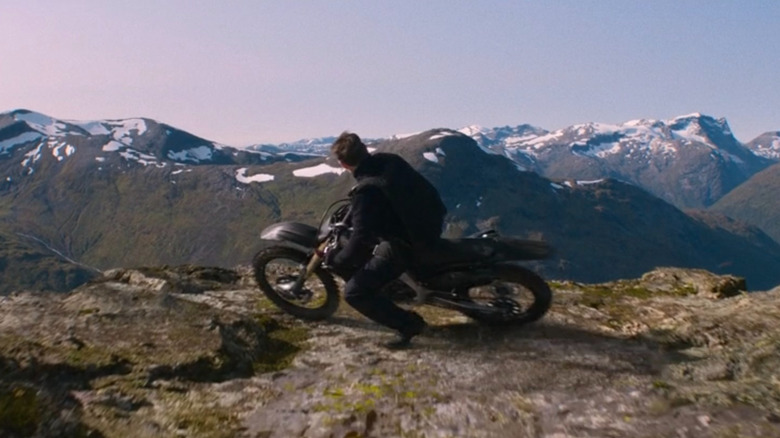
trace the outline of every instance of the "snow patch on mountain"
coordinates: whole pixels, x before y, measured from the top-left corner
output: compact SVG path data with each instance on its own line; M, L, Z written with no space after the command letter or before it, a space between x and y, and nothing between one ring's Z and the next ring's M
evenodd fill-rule
M690 123L682 125L679 129L673 129L671 130L674 136L685 141L690 142L694 141L699 142L713 148L717 147L710 143L709 139L702 135L701 128L698 124Z
M602 183L606 180L602 179L597 179L595 180L566 180L559 184L557 183L551 183L553 187L561 189L565 187L573 188L579 185L582 186L598 184Z
M147 123L142 119L125 119L127 120L113 121L105 121L102 123L104 128L110 132L111 132L114 138L118 138L127 137L133 135L133 131L135 131L135 135L143 135L147 130ZM89 132L96 136L95 132L101 132L100 128L97 128L97 131ZM91 123L86 124L91 126Z
M247 168L238 168L235 175L237 181L244 184L249 184L253 182L257 182L259 183L266 182L274 180L274 176L269 174L262 174L262 173L249 176L246 175Z
M51 150L54 157L59 161L61 161L70 156L76 151L75 147L62 141L58 141L55 139L49 139L48 146Z
M614 155L622 152L623 150L622 146L620 142L613 142L601 144L593 148L588 151L588 155L595 156L600 158L604 158L610 155Z
M25 154L25 158L22 162L22 166L28 168L28 174L33 173L33 169L30 166L41 158L41 153L44 143L42 142L37 145L37 147L30 151Z
M438 158L434 152L425 152L421 155L427 160L438 164Z
M168 151L168 158L175 161L185 162L190 161L196 164L205 161L210 161L213 155L213 151L211 147L205 145L176 152L172 151Z
M119 151L128 146L120 142L115 140L112 140L102 146L101 150L107 152L114 152Z
M36 132L24 132L12 138L6 140L0 141L0 155L9 154L12 149L17 146L24 144L30 143L41 139L41 134Z
M534 149L539 149L547 145L552 142L558 141L565 134L565 130L559 130L554 132L535 137L531 137L526 141L516 143L516 147L521 147L525 146L530 147Z
M439 163L439 156L444 157L446 156L446 154L441 148L437 147L434 152L427 151L422 154L425 159L434 163Z
M125 148L123 151L119 152L119 155L129 161L134 161L145 166L152 165L161 168L165 167L166 163L162 162L158 162L155 156L148 154L143 153L136 150L132 148Z
M17 112L14 116L15 120L24 122L33 129L47 136L54 135L58 135L63 133L66 126L63 122L57 121L48 116L39 113L31 112Z
M112 133L105 124L99 121L89 121L87 122L77 122L76 124L86 131L91 135L108 135Z
M537 136L530 134L527 135L519 136L510 136L505 139L505 144L510 148L524 143L531 140Z
M575 182L579 185L588 185L599 184L605 181L603 180L605 179L598 179L594 180L579 180Z
M316 166L297 169L293 171L293 175L297 177L313 177L329 173L333 173L338 175L342 174L346 170L343 168L339 168L331 166L325 163L323 163Z
M93 135L110 135L111 139L102 148L103 152L120 151L131 146L135 137L142 134L148 129L145 121L141 119L128 119L130 120L105 122L87 122L81 126Z
M428 139L430 140L434 140L457 135L463 135L459 133L460 132L447 130L445 131L441 131L438 133L433 135Z

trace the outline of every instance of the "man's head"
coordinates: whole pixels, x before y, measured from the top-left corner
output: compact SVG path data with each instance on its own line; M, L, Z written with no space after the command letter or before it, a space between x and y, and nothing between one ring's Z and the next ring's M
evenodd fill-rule
M334 142L331 147L331 151L339 161L343 167L352 172L361 161L369 155L367 148L358 135L344 131Z

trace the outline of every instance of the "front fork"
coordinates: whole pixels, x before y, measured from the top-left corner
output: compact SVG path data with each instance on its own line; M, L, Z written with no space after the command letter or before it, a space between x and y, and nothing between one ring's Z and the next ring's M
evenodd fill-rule
M322 262L324 256L324 252L328 245L328 239L319 244L317 248L313 252L313 253L307 265L301 265L301 269L295 282L289 292L294 296L298 298L302 297L301 291L305 282L312 274Z

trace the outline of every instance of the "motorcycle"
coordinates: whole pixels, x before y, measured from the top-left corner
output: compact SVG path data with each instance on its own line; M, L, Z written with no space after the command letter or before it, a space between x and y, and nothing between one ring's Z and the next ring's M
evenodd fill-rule
M552 301L552 293L547 283L536 273L517 263L526 261L543 259L552 255L553 250L546 242L505 237L491 230L467 238L441 239L434 245L414 254L410 267L401 277L385 287L382 293L389 293L395 303L413 305L429 305L457 311L481 323L493 325L522 324L539 320L548 310ZM254 276L258 286L268 299L288 313L305 320L323 320L332 315L340 304L340 292L335 278L340 276L334 269L322 263L328 252L337 250L345 243L350 231L345 221L349 213L349 199L342 199L331 204L322 216L318 227L296 222L281 222L269 226L261 232L261 239L272 244L257 253L253 259Z

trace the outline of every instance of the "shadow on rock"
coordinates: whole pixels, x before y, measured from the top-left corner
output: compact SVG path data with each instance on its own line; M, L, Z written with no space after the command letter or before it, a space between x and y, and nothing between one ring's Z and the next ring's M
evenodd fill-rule
M622 371L654 375L658 373L664 363L682 361L686 358L651 341L635 339L595 332L578 327L549 322L541 322L520 326L486 326L471 322L460 322L435 325L430 325L425 332L413 340L410 350L416 351L445 352L449 354L487 354L499 352L504 356L519 355L533 355L535 359L561 364L566 363L571 367L593 368L593 364L571 360L576 355L598 356L615 363L609 367L611 372ZM387 333L392 333L389 329L364 319L340 316L329 319L326 324L348 327L375 333L378 341Z

